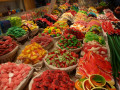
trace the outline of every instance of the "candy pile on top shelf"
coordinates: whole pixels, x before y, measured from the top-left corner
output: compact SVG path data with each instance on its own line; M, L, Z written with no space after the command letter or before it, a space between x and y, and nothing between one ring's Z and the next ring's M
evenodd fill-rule
M51 14L45 14L40 16L42 17L37 17L38 13L35 11L28 13L22 15L21 18L16 16L14 17L9 17L4 25L2 21L2 27L4 27L5 35L10 35L8 36L0 36L0 63L7 62L9 63L1 64L0 65L0 90L12 90L18 88L22 89L21 82L23 86L23 84L27 83L33 73L33 69L37 75L30 81L29 88L30 90L41 89L50 90L48 89L55 90L76 90L74 89L81 90L116 90L115 86L115 82L114 77L120 82L120 66L119 68L120 62L120 29L120 21L116 18L111 10L107 9L103 10L105 14L99 14L94 7L87 8L83 7L84 8L78 8L78 5L74 4L75 5L70 5L66 3L61 5L53 10ZM13 39L18 38L24 37L25 35L28 41L23 45L19 43L17 44ZM11 60L2 60L5 55L11 56L10 58ZM15 63L10 63L8 61L12 61L12 57L17 57ZM25 48L16 55L18 44L20 49ZM70 77L66 72L70 72ZM72 80L76 78L78 80ZM76 73L73 71L76 70ZM13 53L9 55L9 53ZM6 24L6 29L5 27Z

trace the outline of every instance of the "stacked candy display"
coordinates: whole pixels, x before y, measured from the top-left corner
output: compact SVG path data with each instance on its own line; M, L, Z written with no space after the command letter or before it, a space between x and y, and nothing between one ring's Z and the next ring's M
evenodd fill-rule
M26 46L24 50L22 52L17 58L18 60L22 60L24 63L29 64L35 64L42 61L42 60L46 54L47 53L42 47L42 46L34 42L34 43L31 44Z
M52 37L57 37L61 36L62 33L60 29L56 27L52 26L48 26L48 27L44 29L43 33L50 35Z
M34 43L35 42L39 44L44 48L46 49L47 48L48 50L53 44L50 46L51 45L49 44L53 42L53 38L49 36L51 35L47 35L43 33L41 34L40 34L34 37L31 41L31 43ZM48 47L49 47L49 48L48 48Z

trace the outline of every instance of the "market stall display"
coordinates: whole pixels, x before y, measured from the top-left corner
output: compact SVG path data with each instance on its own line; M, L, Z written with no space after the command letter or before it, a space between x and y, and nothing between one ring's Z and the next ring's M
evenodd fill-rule
M88 1L79 1L79 3L69 5L69 3L62 4L57 7L53 3L49 6L31 10L20 14L21 15L14 15L10 17L7 17L6 21L2 20L0 23L0 31L2 28L2 33L0 37L0 63L5 63L0 65L0 90L28 90L27 81L30 81L29 86L29 90L45 89L46 90L88 90L120 90L120 66L119 68L120 60L120 49L119 51L120 46L119 41L120 43L120 23L119 19L115 17L114 13L119 13L119 6L115 11L115 12L109 9L102 9L106 8L107 4L103 2L97 4L101 6L96 8L94 7L86 7L92 5L92 0ZM20 43L17 44L12 38L18 41L28 38L28 40L25 40L25 43L21 45ZM14 63L7 62L13 60L14 57ZM47 8L49 7L50 9L47 14ZM32 77L32 73L34 78L30 80L30 77ZM83 4L89 4L89 5L83 6ZM18 52L18 46L21 47ZM55 8L52 12L53 6ZM68 72L69 76L65 73ZM57 2L54 0L50 0L52 1ZM11 80L12 84L9 83ZM26 75L24 78L24 74ZM75 83L72 81L76 81ZM69 0L66 1L69 2ZM93 1L94 2L98 0Z

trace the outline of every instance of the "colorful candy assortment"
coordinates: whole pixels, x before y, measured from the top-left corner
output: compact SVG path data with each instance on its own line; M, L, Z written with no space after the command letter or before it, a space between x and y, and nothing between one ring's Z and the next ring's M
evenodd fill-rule
M94 40L98 42L102 45L105 45L105 41L103 37L104 36L100 36L91 32L87 32L85 36L84 42L87 43L89 41L90 41Z
M60 29L56 27L52 26L48 26L48 27L44 29L43 33L50 35L52 37L57 37L61 36L62 33Z
M35 64L41 61L42 61L42 60L46 54L47 53L42 47L42 46L34 42L34 43L31 44L26 46L24 50L22 50L22 53L16 58L19 60L23 60L24 63L29 64Z
M88 77L89 75L96 74L102 75L106 80L107 81L111 83L113 86L114 81L112 75L112 68L110 62L109 62L104 59L106 58L102 56L94 53L93 52L89 52L87 53L81 58L80 59L78 63L78 69L77 67L78 71L77 73L83 76Z
M34 37L31 41L31 43L34 43L35 42L39 44L43 47L45 47L49 45L53 40L52 36L51 38L50 35L47 35L43 33L41 34L40 34Z
M7 36L1 36L0 39L0 56L2 56L12 51L17 45L17 44L11 37Z
M63 68L75 65L77 64L77 61L78 55L73 52L71 52L64 50L59 49L57 50L56 50L52 52L48 53L48 55L46 59L46 62L50 65L60 68Z
M16 38L22 37L22 36L26 34L26 31L19 27L12 27L8 29L7 34L8 35L12 35Z
M78 90L84 90L88 89L93 90L116 90L116 88L112 85L106 81L104 77L98 74L93 75L89 76L88 80L87 78L82 78L76 81L75 84L75 88Z
M68 50L70 49L74 49L79 48L82 46L81 42L77 39L75 35L71 34L64 34L60 40L58 41L58 45L62 50L64 48Z
M16 16L14 17L10 17L6 19L9 20L12 26L15 26L20 27L22 23L21 20L21 18Z
M54 26L60 28L62 30L70 27L69 26L67 23L67 21L58 21L56 22L55 22Z
M43 72L43 74L33 79L32 87L31 90L35 90L40 89L40 90L44 89L49 90L73 90L74 88L74 82L70 80L69 76L65 71L55 70L45 70L47 71Z
M22 20L22 25L27 25L25 26L22 27L22 28L27 31L28 29L28 27L31 29L29 30L33 30L38 29L38 28L37 24L32 21L30 21ZM27 28L26 26L27 26L28 26Z
M68 34L67 33L75 35L77 39L83 39L85 36L82 32L77 29L73 28L69 28L64 30L64 34Z
M108 56L107 48L106 47L101 45L96 41L92 40L94 41L90 41L84 44L82 50L81 55L84 56L84 54L88 53L89 51L93 51L95 53L103 56L106 57Z
M26 78L27 78L28 75L31 70L31 67L25 64L17 64L9 62L8 63L2 64L0 66L0 90L13 90L17 89L20 84L24 82L21 82Z

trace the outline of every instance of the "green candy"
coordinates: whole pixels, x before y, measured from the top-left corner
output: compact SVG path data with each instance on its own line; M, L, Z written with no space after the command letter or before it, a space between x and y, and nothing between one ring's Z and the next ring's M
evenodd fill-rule
M57 27L54 27L54 29L57 29Z
M59 34L57 34L57 37L61 35Z
M51 32L51 30L48 30L49 35Z
M15 27L17 26L9 28L6 34L8 35L12 35L16 38L22 37L22 36L26 34L26 31L23 29L19 27Z

